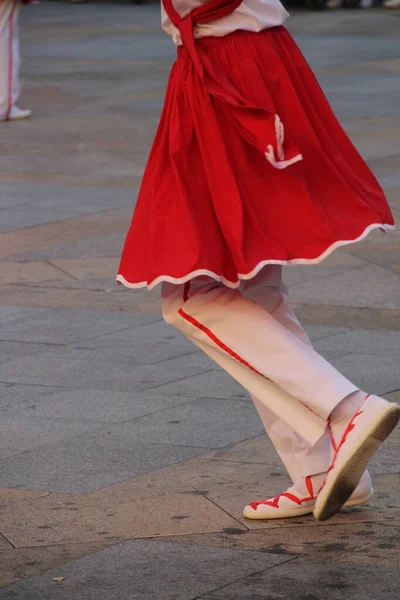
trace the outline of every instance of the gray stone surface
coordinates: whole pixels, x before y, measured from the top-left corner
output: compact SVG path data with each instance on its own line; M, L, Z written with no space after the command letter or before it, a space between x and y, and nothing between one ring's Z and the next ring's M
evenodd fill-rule
M316 348L316 343L320 340L330 339L331 337L336 336L347 331L347 329L343 327L331 327L323 325L305 325L304 328L310 339Z
M0 363L13 359L44 352L50 352L57 349L60 346L53 344L30 343L24 342L2 341L0 339Z
M396 78L389 74L376 74L376 87L372 88L371 87L369 74L361 75L356 75L353 73L346 76L342 75L325 77L320 77L321 84L330 101L335 112L338 116L347 118L358 118L366 116L370 118L384 114L387 116L400 116L400 107L391 101L397 87ZM384 58L385 50L385 45L393 43L391 40L386 40L383 45L380 51L380 58ZM351 88L351 96L346 92ZM361 52L365 49L360 48Z
M400 332L397 331L358 329L332 335L316 341L315 345L316 351L341 351L346 354L353 353L358 353L372 355L376 357L387 356L395 357L400 355Z
M36 490L45 490L70 493L85 493L135 477L141 474L205 453L208 448L170 445L167 440L163 443L148 443L144 440L138 442L132 429L127 425L112 425L75 437L71 437L66 440L44 446L40 449L5 458L1 463L0 488L20 488Z
M287 561L287 557L276 555L234 551L159 542L139 541L129 541L74 561L69 564L0 591L1 600L56 600L112 600L192 600L218 587L223 587L231 581L245 577L264 569ZM52 577L64 577L65 581L58 585L52 584Z
M398 291L400 287L400 276L393 273L388 273L386 269L373 265L369 265L361 268L345 270L340 274L333 275L329 278L321 278L314 281L312 285L307 282L292 286L291 295L292 301L303 303L319 303L359 307L374 306L379 304L382 308L386 306L392 308L391 302L398 298Z
M18 321L28 320L28 319L46 315L50 310L46 308L42 308L23 306L9 306L2 304L4 305L0 305L0 325L1 323L0 339L5 340L10 338L6 338L6 331L12 331L14 327L18 325ZM10 324L10 330L7 329L7 324Z
M149 415L138 418L121 426L121 431L129 431L136 440L159 444L165 443L182 446L189 446L215 448L219 448L263 433L263 426L253 405L240 401L219 399L214 398L210 399L202 398Z
M371 44L369 35L357 35L357 44L354 43L354 31L350 27L347 35L334 34L331 30L331 35L313 34L315 35L305 37L301 34L297 32L296 24L292 23L296 34L296 40L314 68L327 67L332 65L343 65L348 64L349 60L348 52L351 45L352 53L351 59L353 63L359 63L371 61L377 59L375 47ZM379 46L379 59L382 61L393 57L393 40L386 36L379 37L375 33L374 40ZM372 33L374 25L372 21L371 27ZM307 31L308 35L313 31ZM289 23L289 29L291 29L290 21Z
M26 414L18 414L16 415L3 416L0 420L0 461L16 455L23 455L32 450L52 445L56 445L63 440L74 437L94 429L99 429L102 425L83 420L77 413L74 418L66 418L62 420L43 418Z
M19 260L54 260L59 258L66 259L72 259L84 257L86 259L91 258L114 257L119 258L122 250L125 238L125 234L110 234L82 240L72 243L68 243L40 250L23 253L19 253L16 255L10 255L7 260L12 262L17 256Z
M0 339L16 341L33 342L41 342L59 344L66 344L94 337L120 329L129 328L133 326L155 321L160 319L159 315L126 314L113 312L109 313L100 311L80 310L71 311L67 310L46 310L38 308L31 310L21 307L21 316L16 318L12 317L13 322L1 327ZM29 311L24 318L24 310ZM15 316L19 313L17 309Z
M353 600L375 600L380 597L389 600L396 600L398 596L398 587L400 583L400 572L395 569L383 569L372 566L339 565L308 561L298 559L290 561L271 570L266 570L244 578L237 582L204 596L211 600L277 600L286 600L290 597L294 600L321 600L325 598L332 600L342 600L346 598Z
M8 385L19 389L14 393L9 392L10 397L7 403L1 401L0 406L9 414L14 413L58 419L66 419L78 415L80 419L101 423L116 423L128 421L145 415L154 414L174 406L183 404L194 399L181 396L167 396L163 394L143 392L135 393L127 393L114 391L86 389L56 388L26 385L22 386L18 384L3 384L4 387L0 386L0 392ZM33 393L38 390L36 397ZM16 403L15 396L19 399ZM23 393L19 391L22 387Z
M384 394L399 389L399 356L362 354L363 353L349 354L340 358L332 359L334 366L363 390L377 394Z
M174 359L166 360L156 366L148 364L127 365L129 364L108 361L104 352L99 354L94 350L76 350L72 352L60 348L59 350L21 358L5 362L0 364L0 381L16 383L29 383L37 385L64 386L75 388L86 388L134 392L158 387L166 383L188 378L198 374L208 373L213 367L207 357L197 353Z
M161 385L157 389L160 394L164 393L168 395L174 393L181 395L196 397L235 399L239 399L251 402L247 392L234 380L226 373L221 370L215 370L211 372L194 376L189 379L183 379L170 384Z
M102 210L108 210L133 206L136 193L131 189L97 188L95 195L92 188L72 185L38 184L19 184L15 184L2 186L2 196L4 199L0 205L1 215L0 233L31 226L96 213Z
M8 383L0 383L0 411L2 414L11 413L17 411L21 408L27 408L33 405L36 400L46 395L58 392L63 388L48 386L40 386L24 385Z
M373 457L368 467L372 474L376 475L385 474L399 474L399 482L400 480L400 476L399 455L398 450L400 443L400 428L398 427L385 442ZM397 496L396 501L397 503Z
M200 352L195 345L174 329L163 322L158 321L137 328L127 329L85 341L86 342L78 347L90 348L107 357L108 361L134 364L154 364L177 357L190 355Z

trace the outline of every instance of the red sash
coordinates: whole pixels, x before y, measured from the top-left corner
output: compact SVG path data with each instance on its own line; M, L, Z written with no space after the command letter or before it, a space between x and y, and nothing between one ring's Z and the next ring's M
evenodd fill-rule
M172 23L180 32L183 44L186 48L195 64L199 74L202 74L202 66L197 53L196 49L193 29L196 24L204 24L229 15L235 11L237 7L241 4L243 0L211 0L191 11L186 17L182 18L176 10L173 4L172 0L162 0L165 9Z
M191 11L186 17L182 18L173 6L172 0L162 0L165 9L169 18L175 27L179 30L183 44L193 62L199 77L202 81L206 92L222 105L241 135L251 144L264 153L267 159L274 167L282 169L302 159L301 155L295 147L286 142L284 147L284 131L283 126L272 105L268 107L259 107L245 99L227 79L223 72L216 70L209 60L206 52L195 42L193 29L196 24L204 24L226 16L234 12L243 0L211 0Z

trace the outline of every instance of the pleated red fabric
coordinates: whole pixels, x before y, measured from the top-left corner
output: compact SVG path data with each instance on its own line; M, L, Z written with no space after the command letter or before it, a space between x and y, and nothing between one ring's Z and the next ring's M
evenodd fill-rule
M303 264L319 262L337 247L360 239L374 228L389 229L394 226L393 218L383 192L375 178L339 124L311 70L294 41L283 26L256 33L239 31L222 38L203 38L194 42L201 64L201 70L193 57L193 48L181 47L171 73L160 123L149 158L132 221L125 243L117 280L129 287L153 287L162 281L182 283L200 275L207 275L232 287L238 287L240 280L254 277L266 264ZM224 93L232 89L238 104Z

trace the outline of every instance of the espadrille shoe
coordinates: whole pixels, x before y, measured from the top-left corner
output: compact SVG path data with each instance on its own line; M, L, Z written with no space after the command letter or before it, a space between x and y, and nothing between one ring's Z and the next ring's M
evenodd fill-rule
M333 432L340 427L343 431L336 446L332 462L328 471L326 479L317 496L314 511L314 517L321 521L331 518L346 502L356 488L369 461L375 452L396 426L400 418L400 408L397 404L388 402L382 398L370 394L343 429L343 424L330 424Z
M22 120L31 117L32 113L33 112L29 109L21 108L15 105L11 107L11 108L7 118L10 121Z
M307 477L305 481L309 495L304 497L294 487L288 488L285 492L274 497L252 503L244 508L243 517L250 519L279 519L296 517L312 513L314 509L316 500L316 495L314 492L311 477ZM367 469L346 505L348 507L361 505L366 503L373 497L373 489L370 475Z

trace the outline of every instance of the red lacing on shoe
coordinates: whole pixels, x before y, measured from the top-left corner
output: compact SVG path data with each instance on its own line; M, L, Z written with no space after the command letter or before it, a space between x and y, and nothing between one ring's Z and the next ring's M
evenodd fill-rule
M300 498L289 492L285 492L276 496L271 498L253 502L249 505L255 510L261 505L265 505L270 506L274 508L279 508L279 504L280 498L284 497L287 498L296 504L300 505L304 502L310 501L316 498L314 494L311 476L307 476L305 480L306 486L309 493L309 497Z
M370 394L365 397L365 398L361 406L357 412L353 416L346 428L338 445L336 445L333 435L332 427L331 422L329 416L327 422L333 448L334 448L334 455L330 467L328 468L327 475L334 469L338 454L346 441L347 441L348 436L355 426L355 422L356 418L360 416L363 412L362 407L366 401L370 396ZM328 477L326 477L318 493L319 494L325 486Z

